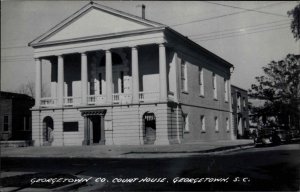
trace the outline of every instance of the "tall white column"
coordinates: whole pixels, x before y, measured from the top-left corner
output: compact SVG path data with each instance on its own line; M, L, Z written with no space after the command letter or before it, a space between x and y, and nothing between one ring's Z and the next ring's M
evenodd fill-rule
M64 62L63 57L64 56L60 55L58 57L58 99L57 97L58 101L58 103L57 101L58 106L63 106L64 98L63 99L64 95Z
M167 101L167 77L166 54L166 50L164 44L159 44L159 68L160 86L160 101Z
M111 104L112 102L112 57L111 52L110 50L106 50L105 55L106 53L106 67L105 65L106 69L106 100L107 104Z
M138 103L139 101L139 75L138 58L138 52L137 47L132 47L132 93L133 103Z
M88 72L87 61L87 57L86 53L81 53L81 104L83 105L87 105L88 89Z
M41 60L40 58L36 58L35 61L36 65L36 69L35 86L35 106L38 107L40 106L41 94L42 85L41 81L42 81L41 77L42 75L41 68L42 68L41 66L42 62L41 64Z

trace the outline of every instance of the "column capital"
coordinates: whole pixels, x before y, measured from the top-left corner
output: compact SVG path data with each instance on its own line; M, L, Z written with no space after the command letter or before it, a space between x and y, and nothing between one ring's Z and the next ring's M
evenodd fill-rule
M77 52L82 55L87 55L87 51L83 51L81 52Z
M62 54L57 54L59 55L54 55L57 56L59 58L63 58L65 56Z
M105 49L105 51L104 49L105 53L111 53L112 52L111 49Z
M132 48L130 49L138 49L139 47L139 45L135 45L130 47Z
M166 47L166 43L158 43L159 47Z
M37 61L41 61L41 58L39 57L34 57L34 60Z

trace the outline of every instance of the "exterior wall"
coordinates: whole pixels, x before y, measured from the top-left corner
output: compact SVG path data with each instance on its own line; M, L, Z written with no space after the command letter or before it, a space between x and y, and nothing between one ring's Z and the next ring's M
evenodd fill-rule
M239 138L247 138L248 130L249 132L249 118L248 99L248 95L247 91L242 89L235 86L231 86L232 107L233 114L233 118L234 132L238 139ZM241 106L239 110L238 108L238 95L240 95L241 101ZM243 100L244 97L245 99L245 103L246 107L244 107ZM241 120L241 124L239 126L239 119Z
M44 145L43 136L43 127L44 129L43 122L44 118L48 116L53 119L53 137L54 139L51 145L54 146L61 146L78 145L82 145L84 130L84 119L81 115L80 109L63 109L65 110L57 109L45 109L41 110L32 110L32 137L35 146L40 146ZM74 132L63 132L63 122L78 122L78 131Z
M1 138L4 140L31 140L31 114L30 109L34 104L34 99L26 95L6 92L0 92L0 126ZM4 131L4 116L8 116L8 131Z
M17 98L12 100L12 107L13 105L12 114L12 140L31 140L31 113L30 109L34 104L34 100L32 99L25 99Z
M110 145L137 145L144 144L144 126L143 115L147 112L151 112L155 114L156 118L156 139L155 144L169 144L168 135L167 104L145 104L143 105L129 105L93 108L91 109L106 109L107 111L104 119L105 123L105 144ZM33 126L32 131L32 136L35 146L41 146L45 144L43 140L43 120L48 116L53 119L54 127L53 135L54 139L51 145L56 146L82 145L84 138L84 117L81 116L80 108L65 108L64 110L58 109L53 109L33 110L32 113ZM63 122L71 122L74 121L78 121L79 128L78 132L63 132Z
M182 142L184 143L198 141L208 141L225 140L229 140L230 138L230 130L227 130L226 119L227 117L230 122L230 115L231 114L226 111L221 111L203 108L194 106L182 105L182 113L188 115L188 123L189 131L184 131L183 129L183 135ZM202 130L201 123L201 116L204 116L205 120L205 131ZM218 119L218 127L219 127L218 131L215 130L215 117L219 118Z
M0 123L1 139L6 140L7 140L11 137L12 133L12 99L8 99L0 98ZM4 131L4 116L8 115L8 131Z

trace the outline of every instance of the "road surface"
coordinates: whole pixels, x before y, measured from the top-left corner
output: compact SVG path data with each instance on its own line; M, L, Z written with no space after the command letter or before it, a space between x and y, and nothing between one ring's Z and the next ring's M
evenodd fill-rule
M300 147L299 142L297 143L268 147L252 148L238 151L197 155L186 157L129 159L131 158L101 159L71 158L2 158L1 165L3 171L42 172L51 172L66 173L81 176L92 177L87 186L80 187L77 191L121 191L191 191L223 190L248 191L299 191L300 181Z

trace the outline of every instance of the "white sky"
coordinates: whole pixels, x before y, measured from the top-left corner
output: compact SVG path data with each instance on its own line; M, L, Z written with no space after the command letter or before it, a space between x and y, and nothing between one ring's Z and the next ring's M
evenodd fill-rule
M139 16L141 15L141 8L136 6L142 4L146 4L146 18L155 21L165 24L193 40L197 43L236 66L232 78L232 83L245 89L249 89L252 83L254 83L254 77L262 74L261 68L273 60L278 60L282 59L289 53L296 54L300 54L300 42L295 41L290 30L290 21L286 13L297 5L296 1L281 2L259 1L218 2L182 1L166 1L162 2L156 1L127 1L123 2L117 1L94 1L100 4L104 5ZM23 82L34 81L35 71L32 48L26 46L28 43L54 26L78 10L90 1L1 1L1 90L6 91L16 91Z

